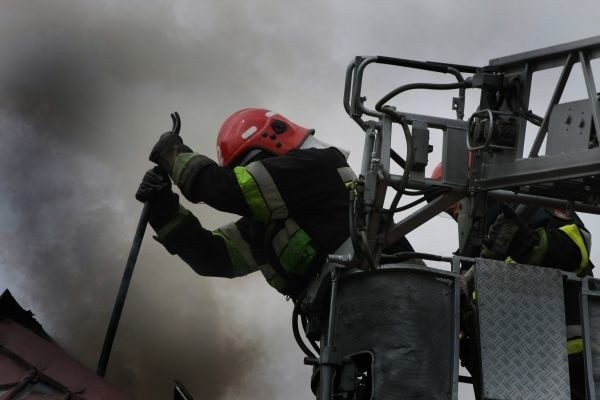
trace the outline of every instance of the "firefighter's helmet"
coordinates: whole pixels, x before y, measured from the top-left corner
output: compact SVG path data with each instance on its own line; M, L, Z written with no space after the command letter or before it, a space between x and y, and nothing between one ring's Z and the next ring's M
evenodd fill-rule
M217 152L220 165L228 167L245 164L257 153L265 151L272 154L281 155L293 149L299 148L309 134L313 134L314 130L307 129L292 122L280 114L266 109L247 108L235 112L225 120L220 129L217 140Z

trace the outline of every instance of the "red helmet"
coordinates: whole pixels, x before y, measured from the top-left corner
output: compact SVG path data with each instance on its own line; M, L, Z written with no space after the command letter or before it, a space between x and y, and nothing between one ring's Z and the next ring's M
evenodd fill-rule
M251 150L262 150L279 155L284 154L293 149L299 148L309 134L315 131L300 126L290 121L278 113L265 109L247 108L235 112L225 120L220 129L217 140L217 151L220 166L232 166L241 162L243 157L247 156Z

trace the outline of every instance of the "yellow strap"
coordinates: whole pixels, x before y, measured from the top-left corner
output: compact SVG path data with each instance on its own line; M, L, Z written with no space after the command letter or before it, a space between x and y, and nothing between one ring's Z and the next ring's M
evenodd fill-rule
M573 224L563 226L558 229L562 231L579 247L581 254L581 262L576 272L579 275L584 271L587 266L589 262L589 255L587 247L577 225Z

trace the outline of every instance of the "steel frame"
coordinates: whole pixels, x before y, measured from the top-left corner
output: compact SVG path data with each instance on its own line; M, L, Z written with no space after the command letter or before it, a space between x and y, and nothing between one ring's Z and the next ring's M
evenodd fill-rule
M596 136L600 136L600 108L590 61L600 57L600 35L592 38L490 60L487 66L479 67L433 62L424 62L380 56L356 57L347 68L343 99L344 108L349 115L366 133L361 175L364 186L365 244L375 259L368 262L346 255L346 263L363 268L372 268L385 246L400 239L456 202L461 201L463 208L459 221L460 247L463 255L469 255L468 249L478 247L482 237L480 218L488 200L562 209L567 211L600 214L600 185L581 188L582 195L576 199L554 184L568 180L593 179L600 174L600 147L590 145L567 153L541 155L540 151L545 140L551 135L565 135L561 140L568 140L565 132L552 128L550 120L560 101L575 64L581 64L587 95L587 102ZM373 108L368 107L362 89L365 70L371 63L450 74L458 83L438 85L459 90L459 96L453 99L452 108L458 114L456 119L404 112L385 106L385 102L405 90L416 88L428 88L428 84L410 84L393 90ZM392 128L394 123L412 127L412 132L407 138L407 151L413 151L412 135L418 128L428 133L429 127L443 131L443 172L441 181L426 179L422 170L405 176L390 174L390 158L399 160L392 147ZM488 114L508 115L516 121L517 136L513 147L492 148L491 141L477 149L468 149L467 140L470 130L470 122L464 120L464 90L476 80L482 92L480 111L491 110ZM442 188L446 191L424 206L394 223L382 208L389 187L422 191L433 187ZM543 117L537 117L528 110L533 73L557 67L563 68ZM589 297L600 297L600 292L589 287L589 278L581 279L565 272L565 279L578 281L582 285L581 306L588 398L596 398L593 376L589 315ZM503 95L498 105L489 102L490 96L509 90L514 81L520 82L518 94L504 93L521 103L522 112L517 114ZM527 121L540 125L528 156L523 156ZM459 273L461 263L472 259L454 256L452 263L452 273ZM458 374L453 370L453 399L457 398ZM458 305L458 290L452 300ZM407 154L405 164L409 163L411 154ZM494 135L491 122L487 129ZM454 361L458 367L458 350ZM455 351L459 348L456 335ZM462 74L472 75L465 79Z
M600 194L590 190L586 200L575 202L553 190L548 190L541 184L600 175L600 146L562 154L540 155L540 149L547 135L553 108L559 103L569 77L576 62L582 66L594 127L600 127L600 112L590 60L600 57L600 36L587 39L491 60L487 66L479 67L433 62L425 62L378 56L355 58L347 67L343 101L344 107L348 114L367 134L361 174L365 179L365 195L370 197L366 202L368 221L368 242L376 256L382 245L392 243L424 223L453 203L465 197L471 198L479 193L489 194L493 198L517 203L561 207L567 210L600 214ZM562 70L528 157L522 157L527 121L523 115L513 114L519 125L516 149L500 149L493 153L489 148L471 151L472 164L469 172L463 165L464 161L457 162L453 160L456 149L461 145L464 149L470 123L463 120L460 98L464 98L464 92L459 91L459 97L454 99L453 107L457 112L457 119L402 112L390 107L375 109L367 107L362 92L365 69L373 63L450 74L459 82L464 81L462 74L489 74L502 77L506 81L517 79L522 82L521 95L524 105L528 108L532 77L535 72L562 66ZM390 225L382 240L380 208L390 186L399 185L403 180L403 175L389 174L392 122L427 128L442 129L444 136L444 172L441 182L425 179L423 175L413 173L405 186L409 189L421 189L435 184L449 190L433 202L403 218L400 222ZM498 110L502 113L512 113L505 102ZM482 107L486 105L483 97L488 88L482 85ZM537 188L535 197L528 193L533 186ZM423 88L425 84L410 84L405 86ZM383 147L377 143L387 143Z

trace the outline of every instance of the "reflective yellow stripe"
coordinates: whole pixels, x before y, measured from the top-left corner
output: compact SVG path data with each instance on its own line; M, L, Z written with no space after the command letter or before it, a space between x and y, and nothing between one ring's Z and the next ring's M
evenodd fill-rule
M193 152L191 153L181 153L176 157L173 168L173 171L171 171L173 180L176 184L180 184L179 180L183 171L192 159L200 155Z
M228 239L226 235L220 230L212 231L213 235L221 237L225 243L232 267L233 276L243 276L254 271L251 267L246 261L240 252L232 241Z
M254 258L250 245L243 237L236 224L234 223L228 223L212 233L223 237L230 243L244 260L245 267L247 270L243 275L257 270L257 263Z
M583 351L583 341L580 337L576 339L572 339L567 341L567 351L569 355L579 353Z
M245 199L254 218L260 221L265 221L269 220L272 214L264 198L262 193L255 180L245 167L238 166L234 168L234 172Z
M575 272L579 275L584 271L587 266L589 262L589 255L587 247L578 227L574 224L571 224L558 228L562 231L577 245L580 250L581 254L581 262L578 269Z

